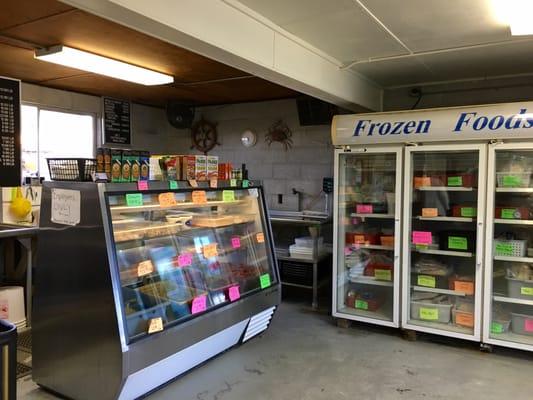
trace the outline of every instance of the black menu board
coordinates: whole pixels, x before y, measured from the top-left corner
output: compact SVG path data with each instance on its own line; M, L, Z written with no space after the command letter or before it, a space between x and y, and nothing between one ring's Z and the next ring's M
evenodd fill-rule
M20 101L20 81L6 78L0 78L0 186L21 186L21 162Z
M104 97L103 100L103 112L104 116L103 121L104 127L104 144L119 145L131 145L131 135L130 102L128 101Z

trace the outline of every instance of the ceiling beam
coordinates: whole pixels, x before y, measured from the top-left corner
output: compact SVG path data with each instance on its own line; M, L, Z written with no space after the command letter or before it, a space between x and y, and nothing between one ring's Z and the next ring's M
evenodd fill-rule
M340 69L340 64L297 39L270 23L235 1L207 0L61 0L62 2L118 23L252 74L278 84L354 111L369 110L381 110L383 92L381 87L353 71ZM127 46L127 38L123 40Z

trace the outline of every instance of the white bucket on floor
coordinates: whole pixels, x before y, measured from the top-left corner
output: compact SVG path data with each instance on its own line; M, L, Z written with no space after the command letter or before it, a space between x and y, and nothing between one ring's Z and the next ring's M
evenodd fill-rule
M0 288L0 319L5 319L16 325L24 323L25 324L26 319L25 315L24 298L24 288L16 286L5 286Z

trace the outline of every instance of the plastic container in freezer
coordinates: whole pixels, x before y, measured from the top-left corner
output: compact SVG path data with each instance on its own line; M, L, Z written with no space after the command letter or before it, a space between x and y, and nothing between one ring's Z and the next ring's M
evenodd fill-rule
M528 315L515 313L511 313L511 329L513 333L523 335L533 336L533 315Z
M411 301L410 309L411 313L411 319L420 320L431 322L449 323L451 319L451 310L453 306L452 304L448 304L442 303L441 304L423 301Z
M508 290L508 296L512 298L531 300L533 300L533 280L522 280L506 277Z

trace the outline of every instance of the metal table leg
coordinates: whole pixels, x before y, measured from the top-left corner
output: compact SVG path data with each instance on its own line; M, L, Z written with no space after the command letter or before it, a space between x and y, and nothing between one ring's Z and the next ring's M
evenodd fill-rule
M23 245L26 250L27 257L26 280L26 303L27 323L27 327L30 328L32 319L32 255L32 238L17 238L19 242Z

